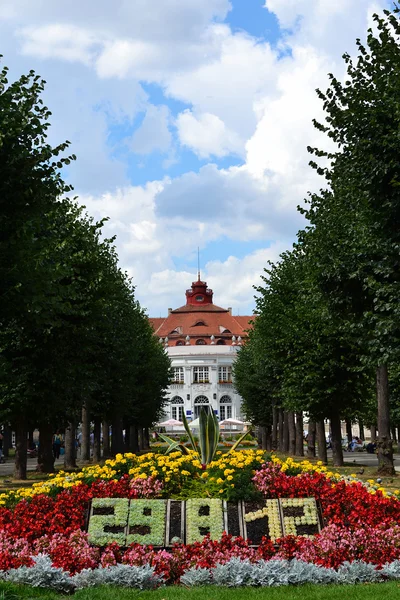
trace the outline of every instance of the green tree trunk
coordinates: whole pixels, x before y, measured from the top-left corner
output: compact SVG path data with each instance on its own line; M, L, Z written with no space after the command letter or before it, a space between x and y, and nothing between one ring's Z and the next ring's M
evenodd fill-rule
M288 455L290 448L289 424L288 413L288 412L284 410L283 421L283 452Z
M24 422L21 421L16 424L15 429L16 442L15 453L14 474L14 478L18 480L27 480L27 430Z
M112 425L111 451L112 456L116 457L116 454L123 452L123 443L122 420L118 415L113 418Z
M283 409L279 408L281 409L278 409L278 448L280 452L284 452L284 416Z
M90 413L88 408L86 404L82 406L82 417L81 429L82 433L81 440L81 450L80 457L83 462L88 463L90 460Z
M142 427L138 427L138 434L139 450L142 451L144 450L144 440L143 429Z
M296 456L304 456L304 433L303 412L296 412L296 445L295 452Z
M67 470L72 470L77 468L76 461L76 453L75 438L76 440L75 431L75 425L70 422L65 430L64 441L64 451L65 449L64 458L64 468Z
M53 428L52 424L48 423L39 424L39 444L38 448L37 471L43 473L50 473L54 472L54 457L52 444L53 436Z
M365 441L365 437L364 424L362 420L360 418L359 421L359 435L360 439L364 442Z
M4 457L8 458L9 456L9 451L12 446L12 431L10 426L5 424L4 428L3 437L3 453Z
M94 434L93 457L93 463L95 464L100 462L101 458L101 421L99 417L94 417Z
M267 450L267 430L265 426L260 426L259 429L259 443L261 447L261 449L266 450Z
M331 427L331 441L333 460L333 465L339 467L344 466L343 456L342 443L341 422L339 413L335 413L331 415L330 423Z
M138 430L137 426L133 423L130 427L130 451L136 454L139 452Z
M278 409L274 406L272 410L272 437L271 442L272 450L276 450L278 446L277 444L278 442Z
M151 449L150 448L150 438L149 429L150 428L146 427L143 429L144 443L144 448L147 450Z
M352 441L352 426L351 421L350 419L346 419L345 424L346 422L346 432L348 447L349 448Z
M124 452L129 452L130 444L130 425L127 419L124 419L124 429L125 433L124 440Z
M376 380L377 385L378 423L378 439L377 444L378 466L378 473L385 475L395 475L393 456L392 440L390 438L389 393L388 376L387 364L378 366Z
M109 424L108 421L103 421L102 425L103 445L103 459L110 458L111 454L110 445Z
M307 456L310 457L315 457L316 455L316 425L315 421L309 421L308 425L307 446Z
M296 447L296 433L295 420L295 416L293 411L289 411L286 413L288 421L289 441L289 454L293 456L295 455Z
M316 422L316 435L318 451L318 458L325 464L327 464L327 452L326 443L325 426L324 419L321 419Z

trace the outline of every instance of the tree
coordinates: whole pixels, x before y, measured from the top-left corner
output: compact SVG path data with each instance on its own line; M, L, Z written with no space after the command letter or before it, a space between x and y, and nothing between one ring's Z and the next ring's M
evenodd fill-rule
M0 76L0 284L0 419L12 424L16 432L16 458L15 475L21 479L26 477L26 445L27 431L39 426L40 432L39 468L44 471L54 470L51 449L52 434L56 428L67 427L70 434L70 466L74 466L73 424L79 421L83 404L98 420L113 412L122 417L136 410L147 425L157 418L164 401L163 390L168 386L169 362L163 350L156 344L146 317L136 300L132 283L120 269L112 240L101 240L102 222L96 223L73 201L64 196L71 189L63 182L59 170L76 157L58 159L58 155L67 148L68 142L52 149L46 142L49 114L40 97L44 84L33 72L9 86L4 68ZM154 365L155 373L147 369Z
M264 285L258 288L259 296L257 303L258 316L247 349L247 362L257 365L261 362L269 365L269 373L265 373L264 387L273 382L273 392L276 404L283 407L286 411L307 412L313 420L320 421L327 417L331 421L334 462L337 466L343 463L340 422L341 415L350 404L354 412L360 407L368 377L360 367L360 359L357 345L341 326L339 319L332 316L321 294L313 283L313 265L309 260L305 246L298 245L293 251L284 253L276 265L271 264L264 277ZM264 400L259 394L254 400L259 409ZM292 419L288 416L289 424L294 431Z
M309 148L314 156L328 158L328 166L321 167L315 162L311 163L327 181L329 188L311 196L309 209L305 211L313 230L311 239L313 258L318 267L318 284L333 311L342 318L358 337L367 363L376 369L379 438L378 443L379 472L394 473L389 414L388 375L387 366L389 361L398 360L399 318L400 314L399 293L400 276L399 263L400 233L400 166L397 158L400 150L398 101L400 89L400 50L398 39L400 32L399 11L396 6L393 11L384 11L384 17L374 15L375 33L369 29L366 47L357 39L358 55L354 61L347 53L343 56L348 69L344 84L330 74L330 86L325 93L317 91L323 102L326 116L325 123L315 122L316 127L325 133L335 143L337 150L330 152Z
M257 345L255 339L257 335L257 331L252 330L249 335L249 340L241 347L233 367L234 375L235 387L243 399L242 409L247 419L261 428L262 445L264 449L271 449L272 445L271 429L273 421L273 412L276 405L275 387L277 383L268 364L268 359L264 359L263 355L257 353L255 349Z

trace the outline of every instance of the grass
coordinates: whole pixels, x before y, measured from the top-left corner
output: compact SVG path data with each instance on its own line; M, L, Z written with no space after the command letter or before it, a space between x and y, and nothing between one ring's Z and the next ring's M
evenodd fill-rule
M379 584L337 585L324 586L308 585L296 587L264 588L239 588L235 589L211 586L207 587L189 589L179 586L162 588L151 592L103 586L103 587L80 590L73 595L73 600L226 600L348 600L374 600L382 594L386 600L398 600L400 592L400 584L395 582ZM0 600L17 600L21 599L32 600L38 598L42 600L58 600L69 597L37 588L0 583Z

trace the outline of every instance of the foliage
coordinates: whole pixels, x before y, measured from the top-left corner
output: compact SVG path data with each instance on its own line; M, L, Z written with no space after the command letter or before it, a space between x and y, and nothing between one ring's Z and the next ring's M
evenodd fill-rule
M218 444L220 432L219 431L219 422L214 412L209 412L202 407L199 417L199 435L198 440L192 433L184 413L182 414L183 423L189 439L190 444L194 452L198 454L201 459L201 463L203 469L213 461L217 453ZM177 441L163 434L159 434L161 438L169 444L165 454L167 454L176 449L184 454L189 454L188 448L181 443L181 440ZM248 434L248 432L244 432L236 441L229 452L234 452Z
M68 574L61 569L54 567L49 556L39 554L34 559L34 564L29 567L25 566L9 570L6 575L5 580L14 583L25 584L34 587L50 588L65 593L71 592L75 587L71 578Z
M165 400L164 393L169 381L169 359L155 338L147 317L136 300L132 282L120 268L112 240L102 238L103 221L95 223L76 202L65 195L72 190L61 178L61 169L76 157L61 157L69 141L52 148L47 141L50 114L41 97L45 83L32 71L10 85L5 67L0 73L0 224L2 235L0 242L0 416L2 422L11 422L17 432L18 473L23 479L26 469L26 430L39 426L39 430L60 428L79 417L83 403L98 420L110 417L110 413L145 427L157 420Z

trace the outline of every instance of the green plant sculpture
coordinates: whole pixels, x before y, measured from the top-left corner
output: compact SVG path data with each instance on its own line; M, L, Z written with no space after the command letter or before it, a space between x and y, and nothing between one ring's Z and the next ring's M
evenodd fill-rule
M202 464L202 468L205 469L207 465L213 461L218 447L219 435L220 431L217 417L213 411L208 412L205 408L201 408L199 419L199 442L197 443L189 427L185 414L182 415L182 420L192 448L199 456ZM179 441L176 441L164 434L159 434L160 438L167 442L169 445L166 451L167 454L173 451L179 451L185 454L189 454L189 449ZM235 443L230 450L228 454L236 449L249 432L244 432Z

